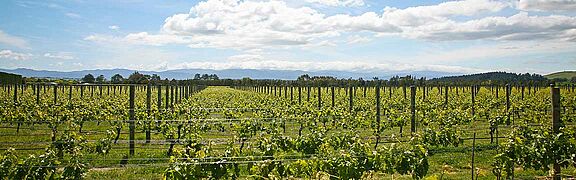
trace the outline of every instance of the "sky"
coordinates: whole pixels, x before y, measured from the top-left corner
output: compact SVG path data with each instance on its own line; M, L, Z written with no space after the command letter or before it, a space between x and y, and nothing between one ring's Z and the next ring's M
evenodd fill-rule
M424 1L406 0L166 0L1 0L0 5L0 68L8 69L23 68L64 71L124 68L135 70L148 70L161 71L175 69L257 69L317 71L332 70L359 72L400 71L436 71L462 73L501 71L544 74L565 70L576 70L576 0L500 0Z

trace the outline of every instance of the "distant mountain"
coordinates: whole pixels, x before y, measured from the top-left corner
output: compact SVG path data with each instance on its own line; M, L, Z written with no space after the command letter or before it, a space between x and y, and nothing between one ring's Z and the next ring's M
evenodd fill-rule
M549 79L564 78L569 80L573 77L576 77L576 71L560 71L562 72L557 72L546 75L544 76Z
M362 72L340 71L311 71L289 70L272 70L250 69L228 69L222 70L200 69L176 69L178 70L156 71L139 71L140 73L147 74L158 74L162 79L166 78L171 79L188 79L193 78L195 74L217 74L220 78L241 79L239 78L249 77L253 79L282 79L286 80L291 79L296 79L299 75L308 74L311 76L331 76L339 78L351 78L355 79L359 78L370 79L374 77L378 77L382 79L388 79L393 76L401 76L410 75L418 77L436 78L439 77L453 75L459 75L459 73L455 73L434 71L409 71L387 72ZM36 70L23 68L19 68L17 69L0 69L0 72L5 72L17 74L27 77L58 78L75 79L79 79L83 77L87 74L91 74L95 76L103 75L108 79L114 75L117 74L127 77L136 70L122 69L98 69L92 70L70 71L65 72L59 71Z

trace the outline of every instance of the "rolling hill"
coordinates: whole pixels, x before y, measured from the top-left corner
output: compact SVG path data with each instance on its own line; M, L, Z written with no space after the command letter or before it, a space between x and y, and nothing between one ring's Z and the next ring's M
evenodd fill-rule
M546 78L551 79L560 78L564 78L569 80L573 77L576 77L576 71L560 71L562 72L557 72L546 75L545 76Z

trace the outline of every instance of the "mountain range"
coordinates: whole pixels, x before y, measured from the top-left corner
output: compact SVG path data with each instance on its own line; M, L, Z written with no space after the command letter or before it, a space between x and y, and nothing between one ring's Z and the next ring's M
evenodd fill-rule
M195 74L217 74L219 78L240 79L246 77L254 79L281 79L286 80L295 79L301 75L306 74L313 76L330 76L338 78L351 78L355 79L360 78L369 79L376 77L383 79L387 79L396 75L401 76L410 75L418 77L436 78L439 77L456 75L460 75L463 73L457 73L434 71L421 71L371 72L330 71L312 71L290 70L275 70L253 69L226 69L222 70L202 69L175 69L177 70L155 71L139 71L140 73L147 74L157 74L163 79L167 78L180 80L193 78ZM127 77L137 70L121 69L98 69L90 70L68 71L60 71L38 70L23 68L16 69L0 69L0 71L10 73L22 75L24 77L54 78L75 79L79 79L90 73L95 76L103 75L108 79L114 75L117 74Z

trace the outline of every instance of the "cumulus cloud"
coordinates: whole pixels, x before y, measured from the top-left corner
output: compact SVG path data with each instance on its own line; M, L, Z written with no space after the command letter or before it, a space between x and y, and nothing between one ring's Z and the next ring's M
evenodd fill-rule
M0 50L0 59L4 59L21 60L26 60L32 57L34 55L27 53L22 53L14 52L10 50Z
M44 57L56 59L69 60L75 59L75 57L71 54L73 53L65 52L59 52L57 53L46 53L43 55Z
M484 39L507 40L536 40L540 39L547 40L552 39L569 40L575 38L571 32L576 28L576 18L567 16L556 15L542 16L530 16L524 11L509 17L488 17L480 19L463 22L448 21L441 23L421 26L409 30L405 35L414 38L437 40L467 40Z
M268 1L208 0L193 7L189 14L176 14L166 19L161 31L164 34L174 35L184 37L190 37L190 47L212 47L245 49L256 48L302 46L321 43L325 38L339 36L342 31L365 31L396 32L400 30L383 21L378 14L371 12L358 16L342 15L328 16L308 7L293 8L288 6L282 1Z
M362 0L306 0L307 2L312 3L316 3L328 6L344 6L349 7L364 6L365 4L366 3Z
M517 4L518 9L528 11L576 11L576 0L519 0Z
M531 15L526 12L521 12L508 16L492 16L507 8L514 7L514 3L508 1L474 0L451 1L432 5L403 8L385 7L381 13L367 12L357 15L340 14L332 15L327 15L309 7L290 7L285 2L277 0L254 1L250 0L208 0L199 3L190 9L189 13L172 15L166 19L159 33L142 32L129 34L123 37L116 37L101 35L92 35L85 38L86 40L97 41L119 42L148 45L183 44L193 48L200 48L257 49L282 48L298 47L303 48L322 46L335 46L334 39L341 37L343 33L362 33L377 36L399 36L407 38L437 41L472 40L484 39L509 41L542 40L574 41L576 32L576 17L563 15ZM354 43L367 41L369 37L360 38L353 36L347 42ZM315 0L325 2L350 2L339 0Z
M22 48L27 48L28 46L28 42L25 40L19 37L14 36L6 33L0 30L0 43L15 47Z

